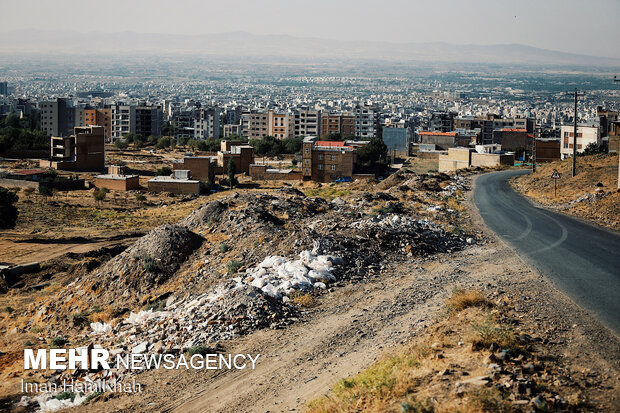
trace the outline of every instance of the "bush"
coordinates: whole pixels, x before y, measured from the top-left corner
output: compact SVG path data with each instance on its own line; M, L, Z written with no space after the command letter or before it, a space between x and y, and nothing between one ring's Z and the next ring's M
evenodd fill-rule
M204 345L198 345L191 347L187 352L188 355L194 355L198 354L204 356L207 354L211 353L213 350L210 348Z
M291 303L301 307L310 308L316 306L317 302L314 296L313 296L308 292L302 292L298 290L294 290L290 295L290 299Z
M61 336L57 336L50 341L50 345L54 347L60 347L66 344L67 344L67 339Z
M142 194L139 193L135 195L135 199L139 202L144 202L146 199L146 197Z
M152 257L148 256L144 256L141 260L142 260L142 265L144 270L148 272L155 272L158 270L158 266L154 259Z
M123 139L117 139L114 144L116 148L120 149L122 150L127 149L128 145L127 141L126 141Z
M234 274L240 269L242 265L239 261L233 260L232 260L227 263L227 270L228 274Z
M72 315L72 319L74 326L78 327L82 327L88 325L89 323L89 313L85 311L84 311Z
M157 176L169 176L172 174L172 170L170 167L166 166L164 166L157 170L156 173Z
M463 290L457 289L452 294L446 301L448 308L452 311L461 311L467 308L472 307L489 307L491 304L486 298L483 294L478 291L472 290L467 291Z
M72 401L75 399L76 395L75 393L66 391L64 392L59 393L54 397L58 400L66 400L70 399Z
M15 205L19 198L16 193L7 189L3 187L0 187L0 228L5 229L14 228L16 224L19 212Z
M106 196L109 191L105 191L103 190L104 188L100 189L98 189L93 192L93 197L95 200L95 201L99 202L103 201L106 197Z
M229 249L228 245L226 243L222 243L219 248L220 252L222 253L226 253Z

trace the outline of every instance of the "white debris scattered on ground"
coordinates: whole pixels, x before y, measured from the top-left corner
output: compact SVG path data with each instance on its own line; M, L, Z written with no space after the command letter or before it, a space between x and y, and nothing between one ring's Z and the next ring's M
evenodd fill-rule
M246 282L253 286L258 288L271 297L278 298L289 296L294 289L307 290L315 288L325 288L325 283L336 280L332 274L333 265L342 263L341 258L330 255L318 255L316 248L311 251L306 250L301 252L298 260L292 260L279 256L267 256L256 268L246 270Z
M91 332L94 334L104 334L108 333L112 331L112 329L111 325L104 322L103 323L99 322L93 322L95 323L90 323L90 326L93 331Z
M82 395L76 394L74 400L69 399L59 400L54 397L50 398L49 399L49 395L40 395L33 398L39 405L39 409L36 411L43 413L52 412L64 409L81 405L85 401L87 397L86 395Z

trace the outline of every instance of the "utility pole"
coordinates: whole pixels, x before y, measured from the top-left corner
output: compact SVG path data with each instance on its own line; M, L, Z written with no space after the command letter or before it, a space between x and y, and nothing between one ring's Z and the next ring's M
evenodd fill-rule
M573 148L572 171L573 178L577 174L576 169L577 145L577 131L578 125L577 127L578 117L577 112L578 96L583 96L585 93L579 94L576 87L575 88L574 95L574 125Z
M618 176L618 188L620 191L620 152L619 155L619 159ZM615 75L613 81L616 82L620 82L620 79L616 78L618 77L616 76Z

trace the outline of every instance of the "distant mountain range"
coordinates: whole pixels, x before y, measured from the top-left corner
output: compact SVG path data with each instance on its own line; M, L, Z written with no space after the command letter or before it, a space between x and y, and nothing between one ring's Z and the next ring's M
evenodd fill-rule
M318 60L378 60L400 62L448 62L569 66L595 66L620 67L620 59L581 55L549 50L518 44L476 45L461 45L446 43L394 43L375 41L346 41L298 37L283 35L258 35L242 32L196 35L151 34L130 32L106 33L98 32L82 33L71 31L20 30L0 33L0 54L37 53L52 54L56 53L85 55L119 53L174 54L209 56L299 58Z

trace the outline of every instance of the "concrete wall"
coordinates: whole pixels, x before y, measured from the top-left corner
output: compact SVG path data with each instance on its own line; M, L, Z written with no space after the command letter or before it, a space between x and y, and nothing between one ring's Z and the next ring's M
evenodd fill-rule
M471 160L471 167L494 167L502 165L514 165L514 155L500 154L485 154L473 153Z

